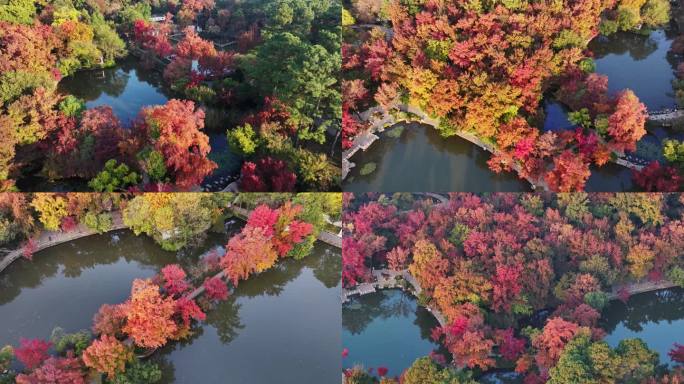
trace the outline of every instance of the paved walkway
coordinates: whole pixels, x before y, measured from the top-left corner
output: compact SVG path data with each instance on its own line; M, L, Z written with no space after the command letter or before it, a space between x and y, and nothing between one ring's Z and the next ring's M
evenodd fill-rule
M648 116L648 120L650 121L662 123L674 123L679 121L684 120L684 110L673 109L675 110L668 110L662 111L650 112Z
M191 292L184 296L186 299L193 300L202 295L205 291L204 285L200 285ZM239 215L247 217L251 212L248 210L238 206L231 205L230 209L238 213ZM327 241L336 242L336 240L332 240L328 238L324 239L323 240L320 234L318 239L327 243L331 245L341 247L341 236L339 236L339 245L333 244ZM220 271L212 277L225 280L226 276L225 270ZM159 349L155 349L150 351L139 357L148 357L155 353ZM125 344L130 346L133 345L133 341L130 337L124 341ZM327 234L323 237L329 236L328 235L336 237L338 236L325 231L321 231L321 234ZM260 273L256 273L251 276L252 278Z
M644 282L634 283L623 285L613 287L612 291L608 293L609 300L619 299L619 294L620 290L625 289L632 295L644 293L654 291L677 287L678 285L671 282L667 280L659 280L661 281L653 282L648 281Z
M360 134L353 140L352 147L343 152L342 169L342 180L344 180L355 164L349 160L358 150L367 150L373 142L379 139L375 132L382 132L384 128L401 122L387 113L381 107L377 106L359 114L360 120L371 123L370 127ZM653 122L658 122L667 125L684 120L684 110L679 110L675 108L649 112L647 119ZM638 171L642 170L650 161L635 155L618 154L618 158L614 162L619 165ZM416 107L404 105L397 105L400 110L410 112L420 117L420 122L435 127L439 127L439 121L433 119L420 109ZM493 154L497 153L498 149L482 141L476 136L468 132L460 131L456 134L466 140ZM394 33L392 28L374 24L358 24L350 27L354 29L380 28L386 34L388 39L393 38ZM549 187L543 179L535 180L525 177L534 189L540 188L545 191L550 191ZM520 165L516 162L511 167L519 174L521 169ZM378 114L383 116L379 119L375 118Z
M36 247L34 253L50 247L89 236L99 234L97 231L91 229L84 225L80 224L77 228L69 232L55 231L42 231L37 237L33 239ZM11 264L15 261L23 257L23 246L15 249L4 255L0 261L0 273ZM318 237L318 240L341 249L342 245L342 239L341 235L332 233L327 231L321 231ZM118 210L112 213L112 226L109 231L113 231L127 228L123 222L121 214ZM237 206L230 206L231 209L246 217L249 215L249 211Z
M53 231L44 231L39 234L38 237L33 239L36 246L35 252L60 244L89 236L99 234L97 231L91 229L84 225L80 224L77 228L69 232ZM23 247L19 247L6 254L0 262L0 272L7 268L10 264L23 256ZM120 211L112 212L112 228L108 231L112 231L127 228L123 223Z
M367 130L355 138L351 147L343 153L342 181L356 165L349 159L360 150L366 151L378 138L375 132L382 132L387 127L403 122L416 122L429 125L435 128L439 127L439 121L429 116L418 107L398 103L394 108L415 115L418 119L411 120L407 119L398 119L378 107L374 107L359 114L361 121L369 122L371 126ZM613 161L619 165L630 169L640 171L651 162L634 154L618 154L617 159ZM495 155L499 151L496 147L483 141L473 133L459 130L456 135ZM535 180L528 177L524 177L534 190L540 189L549 192L550 188L544 179ZM520 175L522 168L518 162L514 162L510 167ZM684 118L684 111L680 111Z
M361 121L369 122L370 126L366 131L355 138L350 148L343 152L343 159L342 180L346 178L349 172L355 165L349 159L359 150L367 150L369 146L379 138L375 133L381 132L387 127L402 122L408 122L413 121L439 128L439 121L429 116L419 108L414 106L399 104L394 106L401 111L410 113L418 117L418 119L398 119L393 116L379 107L375 107L359 114ZM489 152L494 154L498 153L498 149L492 145L484 142L475 135L471 133L463 131L457 131L456 135L472 143ZM523 178L528 181L535 190L539 188L545 191L551 190L544 180L533 180L528 177ZM522 169L518 163L514 162L511 166L519 175Z

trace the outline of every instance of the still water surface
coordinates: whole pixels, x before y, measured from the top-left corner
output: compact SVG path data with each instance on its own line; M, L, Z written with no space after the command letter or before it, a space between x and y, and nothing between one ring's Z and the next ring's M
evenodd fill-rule
M154 358L166 367L163 383L252 383L259 384L282 383L339 383L341 367L340 356L341 351L340 288L341 255L339 250L318 243L313 254L302 260L285 260L274 268L240 284L231 298L209 313L206 322L190 340L168 345Z
M438 347L429 337L431 329L438 324L428 311L417 305L414 298L398 290L385 290L354 299L343 307L343 346L349 349L349 355L342 363L346 369L358 364L376 369L380 366L389 367L389 376L398 376L412 364L415 359L427 355ZM619 301L613 301L603 310L600 325L607 333L605 341L613 347L617 346L620 340L628 338L641 338L649 348L658 352L661 364L673 364L667 354L675 342L684 343L684 289L674 288L636 295L630 298L626 304ZM522 383L521 378L512 372L499 371L484 375L477 379L483 383Z
M104 105L110 106L115 114L125 125L135 119L142 107L165 104L171 95L162 88L162 78L160 73L144 69L136 60L130 58L120 62L115 66L107 69L82 71L61 80L58 89L62 93L71 94L86 101L86 108L92 108Z
M675 35L662 29L654 31L647 35L632 33L620 32L608 37L602 36L595 39L589 44L589 48L594 54L596 66L596 73L607 75L609 91L616 92L626 89L631 89L650 110L656 110L673 107L676 103L672 86L672 82L675 78L674 73L674 61L667 56Z
M603 312L603 316L600 324L608 333L605 339L611 346L615 347L621 339L630 338L641 338L653 350L658 351L661 363L673 364L667 353L672 349L674 343L684 344L684 289L680 288L669 289L640 294L630 297L626 304L620 301L612 301Z
M62 94L70 94L85 100L87 109L105 105L110 106L123 125L127 126L135 120L142 108L152 106L165 104L170 98L180 98L163 86L163 78L159 72L145 69L135 58L126 58L109 69L81 71L60 81L58 89ZM231 152L228 146L226 135L226 130L230 125L224 118L223 112L217 108L210 108L205 106L206 115L204 133L209 136L211 149L209 157L218 164L219 168L206 178L205 184L213 183L222 177L238 175L242 164L241 157ZM61 186L51 182L50 185L38 190L70 190L69 186ZM33 189L32 185L22 185L22 190ZM30 184L41 183L32 179Z
M226 234L211 234L202 246L195 249L175 253L162 250L154 241L146 236L136 236L129 230L119 230L100 235L91 236L55 246L35 253L33 261L19 259L0 274L0 318L2 322L0 329L0 345L10 344L17 345L20 337L33 338L48 338L55 327L62 327L67 333L90 328L93 316L103 303L115 304L125 301L129 296L132 281L137 278L151 278L167 264L178 263L184 266L195 264L208 250L220 247L226 242Z
M430 339L430 330L438 325L434 316L423 307L418 305L414 297L400 290L384 290L354 298L343 306L342 317L342 339L343 347L349 350L348 356L343 359L343 368L349 368L359 364L375 370L380 366L388 368L388 376L398 376L418 358L429 354L439 346Z
M341 344L340 293L341 255L339 249L317 243L311 255L301 260L285 260L272 269L241 283L229 299L208 313L207 321L198 325L191 339L169 345L152 357L162 365L165 383L229 382L242 383L306 382L325 383L339 381ZM210 234L202 245L190 251L174 253L164 251L146 236L137 236L126 230L88 237L53 247L36 253L33 261L18 260L0 274L0 345L10 344L17 345L20 338L48 338L57 325L69 333L90 328L93 316L103 303L122 303L129 295L133 279L153 277L165 265L175 262L187 267L193 265L211 250L221 249L231 234L242 226L241 222L229 222L224 233Z

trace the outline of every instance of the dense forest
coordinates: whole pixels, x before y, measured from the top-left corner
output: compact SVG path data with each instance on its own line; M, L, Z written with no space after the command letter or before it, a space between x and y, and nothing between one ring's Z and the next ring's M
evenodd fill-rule
M16 181L36 174L51 180L81 180L70 188L100 191L153 191L194 189L219 166L207 156L211 149L205 129L208 108L232 110L231 116L219 119L220 128L225 132L232 151L243 157L239 189L246 191L338 190L339 150L341 96L338 79L340 64L340 3L330 0L198 1L59 0L43 2L8 0L0 3L0 189L17 190ZM108 105L87 109L83 100L57 91L58 81L79 71L112 66L126 55L134 56L145 66L163 73L164 86L175 96L164 105L144 106L134 121L122 124Z
M370 194L344 194L343 285L349 289L372 280L372 270L408 271L422 288L417 302L444 316L446 323L433 329L431 337L448 352L419 359L403 374L401 383L471 383L478 375L493 369L508 368L524 376L524 383L679 383L684 377L680 367L669 370L658 365L658 355L639 339L625 339L614 349L602 340L606 333L600 326L601 311L612 298L625 301L633 294L663 286L684 286L684 201L678 194L481 194L453 193L446 202L433 202L431 198L402 194ZM375 379L360 367L344 371L347 383L370 383ZM672 335L672 360L683 363L681 341ZM528 319L544 310L549 313L542 323L534 327ZM388 376L382 383L395 383Z
M54 333L51 340L22 339L19 346L7 346L0 349L0 383L54 383L65 384L86 383L95 378L105 376L105 383L153 383L161 380L161 371L155 362L142 359L167 343L186 339L192 336L196 322L205 320L207 312L219 302L227 299L232 289L251 276L271 268L280 260L287 258L300 259L310 254L319 233L326 225L326 218L338 219L341 213L341 194L240 194L150 193L138 195L74 193L70 194L0 194L0 209L3 226L3 245L21 245L24 258L32 259L34 250L31 240L45 230L59 230L67 234L80 224L104 233L111 228L112 217L115 212L122 214L124 225L137 234L145 233L166 250L177 250L198 245L213 225L223 222L231 213L231 203L249 209L251 213L240 231L227 240L224 253L211 252L203 257L197 265L184 269L178 264L165 265L153 279L136 279L132 284L130 298L122 303L104 304L93 318L92 331L83 331L72 334ZM28 241L19 242L19 236L30 236Z
M408 120L421 120L404 110L406 106L418 108L439 123L435 128L445 137L463 134L474 135L481 144L495 148L487 164L495 172L515 170L519 176L561 192L583 190L592 170L636 150L636 144L646 133L647 110L630 89L615 93L608 92L608 77L594 72L595 64L587 44L596 37L622 32L645 33L670 21L670 3L666 0L592 0L532 2L528 1L372 0L352 0L345 3L343 18L343 148L350 149L355 138L369 128L366 118L360 113L376 106ZM675 162L654 162L634 176L635 183L645 190L672 191L682 188L680 149L675 141L668 150ZM544 117L540 103L550 97L570 109L569 118L575 129L543 132L538 126ZM681 42L673 44L673 53L681 52Z

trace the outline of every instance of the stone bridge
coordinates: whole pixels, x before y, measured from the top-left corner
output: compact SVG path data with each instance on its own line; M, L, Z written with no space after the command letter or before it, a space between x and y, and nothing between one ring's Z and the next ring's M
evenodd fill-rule
M678 109L676 106L675 108L667 109L656 111L649 112L648 117L648 121L659 123L663 125L670 125L684 121L684 110Z

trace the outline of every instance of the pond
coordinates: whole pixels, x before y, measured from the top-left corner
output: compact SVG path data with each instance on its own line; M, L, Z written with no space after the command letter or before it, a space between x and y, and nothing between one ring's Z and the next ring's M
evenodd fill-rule
M170 98L180 97L164 87L163 78L160 72L146 69L134 58L130 57L121 61L114 67L97 70L80 71L61 80L57 90L63 94L71 94L86 101L87 109L105 105L110 106L123 125L127 126L137 117L141 109L145 107L165 104ZM204 107L207 112L204 132L209 136L211 149L209 157L219 165L218 169L206 178L203 184L205 190L218 191L236 179L242 164L242 158L229 150L226 134L227 125L225 112L218 108ZM51 183L41 190L70 190L68 186L78 182L72 179L66 187L60 183ZM33 179L21 184L22 190L32 190L32 185L42 181Z
M87 109L99 106L107 105L111 107L115 115L126 125L133 121L143 107L164 104L173 96L161 86L163 79L160 72L144 69L138 61L132 58L126 58L113 67L99 70L80 71L61 80L58 86L58 91L64 94L70 94L85 100Z
M600 167L594 166L591 167L591 174L585 185L585 190L588 192L624 192L637 190L632 178L632 170L620 165L610 162Z
M272 269L241 283L230 298L208 313L207 319L189 340L168 345L152 358L165 367L163 383L217 383L221 382L262 384L277 383L339 383L341 343L340 296L341 250L317 243L312 255L300 260L285 260Z
M575 128L577 126L571 123L568 118L568 109L558 102L547 100L543 102L544 116L544 120L542 128L542 132L553 131L557 132Z
M302 260L285 260L272 269L241 283L231 297L208 314L206 323L201 324L189 340L168 345L153 357L162 364L165 383L216 382L228 379L232 382L267 383L279 382L333 382L333 378L339 379L341 342L340 332L341 324L339 308L341 256L339 250L317 242L312 254ZM242 222L230 220L226 225L225 233L213 233L198 247L190 251L173 253L164 251L148 237L135 235L127 230L113 231L106 234L91 236L53 247L36 253L33 261L19 260L8 267L0 276L0 317L3 325L0 329L0 346L7 344L18 345L20 338L48 338L57 325L69 333L90 328L93 316L102 304L123 302L128 298L132 281L137 278L152 278L165 265L175 262L189 268L210 251L221 248L231 234L240 229Z
M485 162L490 158L490 154L469 142L458 137L443 138L430 126L412 123L410 124L398 124L379 134L380 138L366 151L359 151L350 160L356 164L344 182L344 190L348 192L364 192L368 191L391 192L397 191L410 192L422 191L441 192L455 191L472 192L495 191L507 192L518 191L530 191L530 185L525 181L519 179L515 173L496 174L490 170ZM375 171L365 176L361 174L362 167L373 162L377 167ZM392 136L401 133L398 138Z
M684 289L674 288L635 295L629 298L626 304L620 301L612 301L604 310L601 325L608 333L605 339L614 348L623 338L640 338L652 349L659 353L661 363L673 363L668 355L675 342L684 344Z
M144 235L138 236L127 230L119 230L100 235L90 236L52 247L35 253L32 261L21 259L16 261L0 274L0 317L3 325L0 329L0 346L8 344L17 345L20 338L48 338L55 327L60 327L69 333L90 328L93 316L102 304L108 303L113 304L125 301L130 294L131 284L134 279L153 277L167 264L178 263L185 266L194 264L209 250L222 246L226 242L227 234L210 233L202 245L194 249L174 253L162 250L152 239ZM241 221L229 221L226 227L230 233L242 227Z
M653 31L646 35L635 33L619 32L610 36L601 36L594 39L590 42L589 47L595 58L596 72L608 76L608 87L611 92L617 92L627 88L631 89L648 108L653 111L665 108L672 108L676 103L672 86L672 82L675 78L674 71L674 61L667 56L675 34L661 29Z
M366 151L355 154L351 161L356 164L345 181L345 190L354 192L375 191L407 191L428 190L441 192L450 191L529 191L529 185L511 173L497 175L489 170L486 163L491 155L468 142L459 138L444 139L432 128L416 124L400 124L380 134L381 138ZM620 32L608 37L600 36L590 42L589 47L595 58L596 72L607 75L609 90L615 92L628 88L632 89L650 111L676 106L672 82L675 78L674 71L675 59L667 55L675 35L674 31L660 29L644 34ZM586 187L586 191L631 191L635 189L630 170L613 164L594 169ZM669 129L648 126L649 133L639 143L637 154L647 159L656 160L660 158L660 147L662 139L671 138L683 139L684 135ZM571 128L572 124L567 120L567 110L557 102L546 100L543 104L545 119L538 127L544 131L556 131ZM397 139L392 133L397 126L405 129ZM366 175L361 175L365 164L370 171L375 165L374 171Z
M647 344L649 348L658 352L661 364L673 364L668 354L676 341L681 344L684 339L684 288L673 288L634 295L625 303L614 299L602 312L602 317L598 325L608 333L604 340L612 347L616 347L621 340L632 338L640 338ZM482 383L493 384L522 384L522 378L513 372L499 371L484 374L477 380Z
M429 126L412 123L396 125L380 134L380 138L366 151L359 151L350 160L356 164L344 182L344 190L350 192L366 192L370 191L389 192L413 192L418 191L447 192L451 191L468 192L504 192L531 191L530 185L512 172L497 174L489 169L486 161L490 158L490 154L469 142L458 137L442 138L436 130ZM631 170L613 163L609 163L601 167L594 167L586 186L586 191L627 191L634 190ZM568 129L567 111L556 103L545 104L546 118L543 128L551 130ZM376 167L373 172L365 176L361 175L364 165L373 163ZM396 128L401 134L399 138L392 137Z
M359 365L376 370L379 366L388 368L388 376L398 376L418 358L428 355L440 347L430 339L431 329L439 325L433 315L426 309L418 304L413 296L400 290L383 290L368 295L352 298L350 302L343 305L342 316L342 344L350 353L343 360L343 369Z

